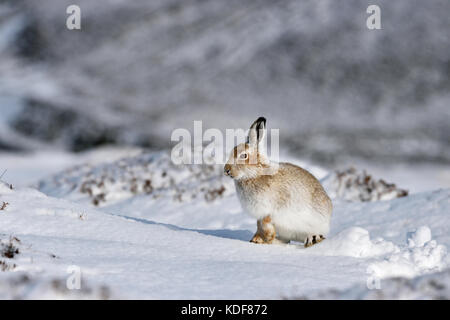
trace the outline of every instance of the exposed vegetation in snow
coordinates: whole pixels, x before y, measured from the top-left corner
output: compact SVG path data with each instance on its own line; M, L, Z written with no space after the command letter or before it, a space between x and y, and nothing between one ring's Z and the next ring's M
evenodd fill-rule
M108 164L90 165L81 165L67 170L53 177L40 182L39 189L49 194L67 195L71 193L79 193L83 196L89 198L94 205L99 206L134 197L138 195L147 195L150 201L162 197L170 197L173 201L182 202L197 200L210 202L229 194L233 192L234 186L231 180L223 176L223 170L221 166L211 165L174 165L171 161L169 152L158 152L146 153L133 157L124 158Z
M358 170L352 167L346 170L337 171L330 174L321 181L328 192L331 198L338 198L350 201L370 201L389 200L395 198L404 197L408 195L408 191L397 187L394 183L388 183L382 179L376 179L369 174L364 170Z

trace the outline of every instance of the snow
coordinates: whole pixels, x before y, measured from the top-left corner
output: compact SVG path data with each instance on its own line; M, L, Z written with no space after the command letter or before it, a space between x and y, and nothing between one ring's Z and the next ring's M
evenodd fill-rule
M400 276L409 278L433 271L441 271L446 265L445 261L446 253L446 247L442 245L438 245L435 240L429 242L426 246L412 249L404 249L386 257L383 261L376 262L370 265L367 272L380 279L390 277L400 277Z
M418 247L422 247L427 243L431 241L431 231L428 227L424 226L420 226L416 231L411 233L408 238L408 246L411 248Z
M369 232L365 229L357 227L354 227L343 230L328 241L325 245L317 246L314 251L322 255L342 256L363 257L370 257L389 253L396 250L398 248L392 243L381 239L371 240Z
M318 293L308 297L302 297L300 298L319 299L364 299L368 300L385 299L396 299L407 300L405 299L435 300L450 299L450 269L444 270L446 271L427 274L410 279L406 278L391 278L382 281L382 290L369 290L366 285L356 285L344 290L330 290Z
M42 180L33 187L17 187L11 190L7 184L0 184L0 204L7 202L4 210L0 210L0 238L5 243L14 236L20 242L13 242L20 252L11 258L0 257L10 268L0 274L0 298L52 298L73 299L88 298L227 299L268 299L305 297L310 298L376 298L393 296L390 288L399 286L391 277L402 277L403 283L445 271L449 262L445 249L450 243L450 189L438 189L389 200L366 202L351 202L335 198L330 236L324 241L306 250L300 242L284 245L257 245L248 242L256 228L256 222L242 211L230 180L222 176L219 168L204 166L175 166L170 163L166 152L139 152L127 158L101 160L100 154L90 153L91 162L80 164L80 157L74 160L75 166ZM69 266L80 266L82 278L82 290L70 290L65 287ZM94 189L91 194L81 192L81 186L89 180L109 182L99 187L106 197L97 206L91 201L97 194ZM381 289L368 290L368 280L378 281ZM206 195L221 186L225 188L209 199ZM152 179L152 192L143 188L147 179ZM434 281L449 283L447 276ZM428 297L408 292L415 298Z

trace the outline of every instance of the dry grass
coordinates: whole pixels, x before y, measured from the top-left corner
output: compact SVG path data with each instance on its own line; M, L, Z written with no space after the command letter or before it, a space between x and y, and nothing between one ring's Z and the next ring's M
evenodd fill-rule
M1 207L0 205L0 210L5 210L6 208L9 204L8 202L4 202L3 200Z

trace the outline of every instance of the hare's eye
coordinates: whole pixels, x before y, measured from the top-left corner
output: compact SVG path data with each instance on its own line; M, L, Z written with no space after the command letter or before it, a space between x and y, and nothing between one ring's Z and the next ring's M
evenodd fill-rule
M247 159L248 155L247 153L244 153L240 154L240 159Z

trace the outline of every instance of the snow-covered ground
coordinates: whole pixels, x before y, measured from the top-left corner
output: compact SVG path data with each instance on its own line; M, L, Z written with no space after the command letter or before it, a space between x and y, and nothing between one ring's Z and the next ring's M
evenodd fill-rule
M326 241L306 249L299 243L284 245L257 245L248 242L256 228L255 222L242 211L230 180L220 174L220 169L213 166L173 166L167 152L147 152L104 149L97 152L59 158L54 154L38 155L22 162L1 156L1 165L9 169L2 180L18 185L11 189L7 183L0 184L0 232L2 250L0 280L0 298L138 298L185 299L346 298L450 298L446 249L450 244L450 189L435 189L390 200L365 202L335 199L331 233ZM68 290L65 283L73 274L72 265L81 271L81 290ZM41 180L30 187L23 186L33 181L16 172L21 166L29 169L29 176ZM302 164L323 179L326 173L323 169ZM326 183L329 193L333 195L333 183Z

